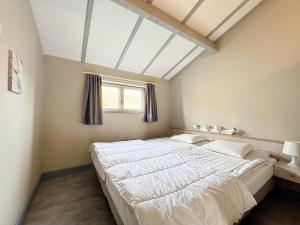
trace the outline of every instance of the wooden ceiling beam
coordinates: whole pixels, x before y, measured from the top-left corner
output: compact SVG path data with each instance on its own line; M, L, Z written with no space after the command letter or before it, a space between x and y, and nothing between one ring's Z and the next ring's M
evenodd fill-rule
M81 62L84 63L85 63L86 59L87 49L89 36L90 30L90 28L92 16L94 4L94 0L88 0L87 4L86 15L85 25L84 32L83 42L82 47Z
M214 42L211 41L207 38L185 25L175 19L169 15L153 6L146 2L142 0L110 0L112 1L143 17L143 18L148 19L153 22L189 40L211 52L215 52L218 50Z

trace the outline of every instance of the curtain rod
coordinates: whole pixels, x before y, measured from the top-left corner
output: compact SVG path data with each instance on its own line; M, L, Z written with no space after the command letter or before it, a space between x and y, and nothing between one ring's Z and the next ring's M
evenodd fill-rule
M115 79L127 81L136 82L146 84L150 83L151 84L157 85L156 83L150 82L141 81L130 79L118 77L110 76L97 73L91 72L83 72L81 73L86 75L87 74L97 75L103 77Z

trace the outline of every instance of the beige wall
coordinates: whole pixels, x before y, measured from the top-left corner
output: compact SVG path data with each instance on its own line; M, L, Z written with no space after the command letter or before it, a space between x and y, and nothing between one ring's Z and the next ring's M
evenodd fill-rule
M129 139L158 137L166 134L169 125L170 111L170 82L144 76L123 72L116 73L115 71L98 66L89 65L54 57L45 56L45 88L44 129L43 152L43 170L48 171L71 167L80 165L90 163L90 157L88 151L89 143L96 141L108 141ZM87 71L101 72L107 75L121 76L127 78L150 81L158 83L156 90L158 105L159 123L143 123L143 114L108 113L104 113L104 126L88 126L82 124L82 110L83 94L85 77L80 72Z
M40 141L41 131L40 127L42 103L43 75L43 57L31 10L30 5L28 0L0 0L0 17L3 23L0 45L0 155L0 225L11 225L15 223L17 218L24 206L37 182L41 172L41 156L40 152L41 148ZM14 50L23 60L23 93L20 95L7 91L8 51L10 49Z
M286 139L300 139L300 104L299 100L300 92L300 0L266 0L221 39L217 43L220 49L219 53L212 55L206 55L199 58L179 75L172 80L172 116L171 123L173 127L191 127L193 123L214 125L218 124L227 127L236 127L244 130L247 134L252 136L285 140Z

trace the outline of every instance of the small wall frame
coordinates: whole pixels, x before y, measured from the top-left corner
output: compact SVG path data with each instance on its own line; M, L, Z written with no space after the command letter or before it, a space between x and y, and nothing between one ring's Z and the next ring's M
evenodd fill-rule
M22 63L22 59L16 54L11 50L9 50L8 70L8 90L15 93L20 94L22 93L22 78L23 72Z

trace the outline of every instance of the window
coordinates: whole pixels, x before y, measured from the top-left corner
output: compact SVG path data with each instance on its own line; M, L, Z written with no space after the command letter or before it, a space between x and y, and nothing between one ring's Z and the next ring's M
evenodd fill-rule
M102 100L103 108L104 112L144 112L144 95L145 89L141 87L128 86L124 85L117 84L103 83L102 86Z
M106 84L102 86L102 94L103 108L109 111L118 110L120 109L121 96L120 89L118 86L115 86Z

